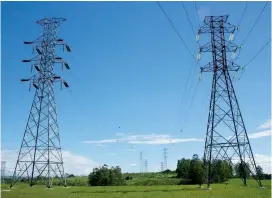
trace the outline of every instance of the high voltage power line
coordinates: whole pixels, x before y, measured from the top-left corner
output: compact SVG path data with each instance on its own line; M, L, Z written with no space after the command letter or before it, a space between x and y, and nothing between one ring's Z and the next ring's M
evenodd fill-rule
M244 39L241 44L242 45L243 45L251 33L254 28L258 22L267 5L269 2L266 2L266 3L263 8L258 17L255 21L253 25Z
M191 101L190 99L189 107L187 111L186 116L184 120L184 122L185 124L189 116L192 105L194 101L195 95L200 82L200 81L199 79L195 87L193 93Z
M165 16L168 20L172 27L175 31L178 36L182 42L183 44L186 48L193 58L195 60L194 54L193 54L187 45L184 40L179 33L176 28L167 14L164 10L160 3L157 1L157 3L164 14Z
M269 39L269 41L264 44L266 45L263 45L257 53L244 65L243 70L239 78L240 80L243 75L245 71L245 67L247 67L252 61L258 57L258 56L265 48L271 41L271 39Z
M237 26L239 27L244 17L246 10L248 6L248 1L247 1L244 9L240 20L239 21Z
M195 89L193 91L193 95L192 100L190 100L189 108L188 108L186 116L184 120L183 121L187 120L187 119L189 116L188 111L190 111L192 103L193 103L195 96L196 91L200 81L198 81L196 87L195 85ZM189 16L186 8L183 2L181 2L188 21L194 34L196 34L195 32ZM199 17L198 15L196 1L195 3L195 7L197 18L198 23L198 27L200 26ZM194 80L191 84L191 85L189 89L189 94L185 97L187 102L187 100L191 92L192 87L194 83L193 84ZM200 59L197 60L197 64L193 73L192 72L192 76L195 72L196 74L196 70L200 60ZM199 41L198 39L197 43L200 48L200 46ZM186 87L185 94L188 92L186 92L187 90L187 85ZM189 77L192 78L190 74L188 77L189 80ZM181 106L182 108L182 105Z
M187 95L187 93L189 81L192 77L192 75L196 72L192 73L193 68L192 66L189 72L189 74L186 81L186 85L184 95L185 93L185 97L182 97L182 100L180 105L179 112L180 114L180 110L181 112L183 108L182 108L185 101L187 101L188 97L190 94ZM183 9L187 17L187 19L190 25L192 31L195 36L195 31L189 16L186 8L183 2L181 2L182 4ZM168 19L171 25L173 25L173 24L166 13L163 9L161 5L159 3L158 1L158 3L160 7L164 13L165 15ZM195 67L195 72L199 63L199 60L198 60ZM194 98L194 97L198 84L197 85L194 90L194 91L193 100ZM190 92L193 85L193 83L191 83L191 85L189 89ZM193 101L191 101L190 105L191 107L191 105ZM193 55L194 59L195 61L195 58ZM175 28L174 28L175 30L177 29ZM177 33L178 35L180 34L178 33ZM199 43L198 44L199 46ZM185 99L187 100L184 100Z
M194 35L196 33L193 26L187 11L183 2L181 2L183 9L187 17L187 21L188 20L190 25Z
M195 7L197 18L198 24L198 28L200 26L200 22L198 13L197 9L196 0L195 2Z
M194 61L195 59L195 57L187 45L184 41L175 27L171 20L158 1L157 2L158 4L165 16L168 20L172 27L175 31L186 48L193 57ZM186 81L186 85L184 95L185 93L186 95L187 91L189 80L192 74L192 70L193 68L192 66L189 72L189 74ZM193 27L190 20L186 9L184 5L185 14L186 12L187 18L188 20L191 25L193 33L194 34L195 34L194 31ZM179 114L184 102L184 98L185 98L187 97L182 97L181 106L180 104ZM199 59L196 64L195 69L195 71L199 63Z
M265 48L271 41L271 39L269 39L269 41L264 44L266 45L263 45L259 51L252 57L254 58L252 58L243 66L245 67L251 63Z

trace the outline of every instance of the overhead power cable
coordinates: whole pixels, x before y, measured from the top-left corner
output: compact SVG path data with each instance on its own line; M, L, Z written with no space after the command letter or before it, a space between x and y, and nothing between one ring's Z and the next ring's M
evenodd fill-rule
M172 27L175 31L179 38L182 42L183 44L186 48L193 58L195 60L194 54L193 54L187 45L184 40L179 33L175 27L171 20L168 16L159 2L157 0L157 3L164 14L165 16L168 20Z
M182 98L182 100L180 106L178 115L179 114L180 114L183 108L184 102L187 101L188 98L190 94L190 90L192 89L193 83L191 83L191 85L189 89L189 93L187 93L188 87L189 79L192 79L189 77L193 75L192 71L193 67L191 67L191 69L187 79L186 84L184 95ZM194 74L196 71L197 67L199 63L199 60L198 60L194 70ZM196 90L195 88L194 93Z
M242 42L241 46L242 45L243 45L251 33L254 28L258 22L261 16L269 2L266 2L263 8L258 17L254 23L250 30Z
M241 21L239 21L237 26L240 27L240 25L243 19L248 5L248 1L247 0L245 7L243 11L242 16L240 20Z
M269 39L269 41L264 44L266 45L263 45L259 51L244 65L242 72L239 78L240 80L243 75L245 71L244 68L249 65L252 61L258 57L258 56L265 48L271 41L271 39Z
M193 94L189 104L189 107L185 116L186 116L184 120L184 124L186 124L186 122L190 114L190 112L192 105L194 101L195 96L198 86L200 82L200 81L199 79L193 91ZM184 129L184 126L182 126L182 129Z
M188 20L194 35L196 34L196 33L193 26L187 11L183 2L181 2L182 6L187 17L187 21Z
M245 67L251 63L256 57L257 59L257 57L265 48L271 41L271 39L268 40L270 41L266 42L266 44L262 46L260 50L253 56L254 57L250 59L244 66Z
M200 22L198 13L197 9L196 0L195 2L195 7L197 18L198 23L198 27L200 27Z
M190 74L188 76L186 84L185 93L183 94L185 94L183 98L182 99L181 103L180 110L184 109L182 108L185 101L187 101L188 98L191 92L190 93L193 83L191 83L191 85L189 89L189 93L187 94L189 80L191 77L191 75L193 75L192 71L193 67L191 67ZM196 33L194 29L193 25L190 19L189 15L185 6L183 2L181 2L183 9L186 15L188 21L191 27L191 29L194 35L196 35ZM198 21L198 26L200 25L197 11L196 2L195 3L196 12ZM198 60L194 70L195 72L199 63L199 60ZM196 91L197 85L194 91L192 100L194 99L194 96ZM191 102L188 111L190 110L192 103L192 101L189 101ZM187 119L188 118L188 114L187 117L185 114L186 118L184 119ZM198 41L198 46L200 45Z
M194 60L196 60L194 55L189 48L177 30L171 20L167 14L164 10L160 3L157 1L158 4L160 8L164 14L165 16L168 20L172 27L175 31L179 38L182 42L188 51L192 56ZM189 80L192 73L192 71L194 67L191 67L189 74L186 81L185 94L184 92L185 96L183 97L182 98L181 104L180 106L180 110L182 109L184 101L187 97L184 97L189 95L186 95L188 87ZM195 33L195 32L192 24L189 18L188 12L187 11L183 3L182 2L184 10L186 14L188 20L191 26L193 33L194 35ZM195 71L199 63L199 59L196 64L195 69ZM194 94L195 96L195 93ZM180 114L180 111L179 112Z

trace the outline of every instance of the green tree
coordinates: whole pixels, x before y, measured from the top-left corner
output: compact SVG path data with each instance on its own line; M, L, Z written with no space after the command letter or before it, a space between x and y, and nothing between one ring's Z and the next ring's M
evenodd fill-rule
M198 184L202 185L204 181L205 182L206 182L208 170L208 163L205 163L205 168L204 165L204 159L199 159L198 155L194 154L191 159L186 159L184 158L180 160L178 160L176 172L177 172L177 176L181 178L181 183L185 183ZM229 162L225 160L214 159L211 163L211 175L212 181L210 182L217 183L224 182L233 177L233 171L232 164ZM184 180L187 179L186 181Z
M259 179L264 179L264 175L263 170L261 167L261 166L258 165L256 168L257 175L259 176Z
M212 161L212 174L211 172L212 178L212 182L217 183L225 182L229 179L232 178L232 167L230 163L228 162L229 161L216 159Z
M93 169L93 172L90 173L88 179L89 185L94 186L103 186L114 185L112 186L122 185L124 184L124 180L122 176L121 169L120 167L116 166L117 167L112 167L109 169L107 165L103 165L102 167Z
M68 175L69 178L74 177L76 177L72 174Z
M241 177L241 178L245 177L249 177L250 175L250 173L249 164L244 162L242 163L237 163L234 168L235 170L236 177Z
M177 175L178 178L182 178L187 179L189 177L190 165L191 160L189 159L182 158L181 160L178 160L177 167L176 171Z
M203 166L203 162L199 159L197 155L193 155L193 159L190 162L189 175L189 179L192 179L192 183L195 184L201 184L202 182L204 171Z
M232 176L232 169L230 167L228 162L224 160L220 160L219 173L220 182L224 182L231 178Z

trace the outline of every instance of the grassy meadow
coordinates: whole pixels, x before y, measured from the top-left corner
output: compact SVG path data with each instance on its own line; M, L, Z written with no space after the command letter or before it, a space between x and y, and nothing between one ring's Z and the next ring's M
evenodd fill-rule
M267 189L260 189L255 180L248 180L248 186L246 187L242 186L242 181L239 179L233 179L228 182L228 184L212 184L212 190L199 189L196 185L161 185L143 186L137 185L137 182L143 181L145 179L137 177L128 182L127 186L119 186L117 187L113 186L101 187L79 186L71 186L67 187L55 186L53 188L49 189L42 185L38 185L31 187L24 183L19 183L10 190L9 185L5 184L1 185L1 193L3 198L68 198L120 198L141 198L139 197L148 198L186 198L190 197L203 198L203 197L216 198L226 197L233 198L239 197L240 198L271 198L271 180L263 180L263 184ZM207 186L203 185L204 189Z

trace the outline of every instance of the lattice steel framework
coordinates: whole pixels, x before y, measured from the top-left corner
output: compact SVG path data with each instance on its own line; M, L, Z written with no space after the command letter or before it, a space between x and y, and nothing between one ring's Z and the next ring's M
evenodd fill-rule
M55 54L56 47L61 46L69 52L71 51L69 46L61 38L57 37L57 28L67 19L59 18L45 18L36 22L43 27L43 35L33 41L24 42L24 44L28 44L33 46L33 53L36 49L38 55L29 60L23 60L24 63L31 63L31 72L33 67L35 68L36 72L33 76L27 79L21 79L22 82L29 82L30 86L35 88L35 94L21 145L14 172L11 187L21 178L27 178L30 186L35 185L39 181L43 181L49 189L53 185L53 179L61 180L59 181L66 187L66 181L64 177L63 159L61 150L59 128L58 124L54 89L53 84L57 82L64 84L65 87L69 87L66 81L54 73L54 67L55 63L61 63L66 69L70 69L69 65L60 57Z
M164 170L164 163L162 161L160 164L161 172L165 171Z
M167 150L165 147L163 150L164 166L164 170L167 170Z
M143 154L144 153L140 152L140 173L144 172L143 171Z
M148 160L146 158L144 163L145 167L145 172L148 172Z
M6 165L6 161L2 161L1 164L1 182L2 184L5 183L5 177Z
M198 34L203 34L208 33L211 37L211 41L200 48L200 52L212 52L212 62L201 68L201 72L213 72L213 77L208 119L204 152L204 166L206 169L207 183L208 189L213 180L211 176L212 170L211 162L216 159L227 160L232 165L238 162L241 166L240 172L244 185L246 185L246 176L245 172L248 168L251 174L256 180L261 187L262 185L257 173L255 160L253 154L237 99L230 75L229 71L237 71L241 68L234 63L227 60L227 52L233 52L237 50L238 46L225 39L226 34L230 34L231 39L237 27L227 22L228 16L206 16L204 20L204 25L199 29Z

